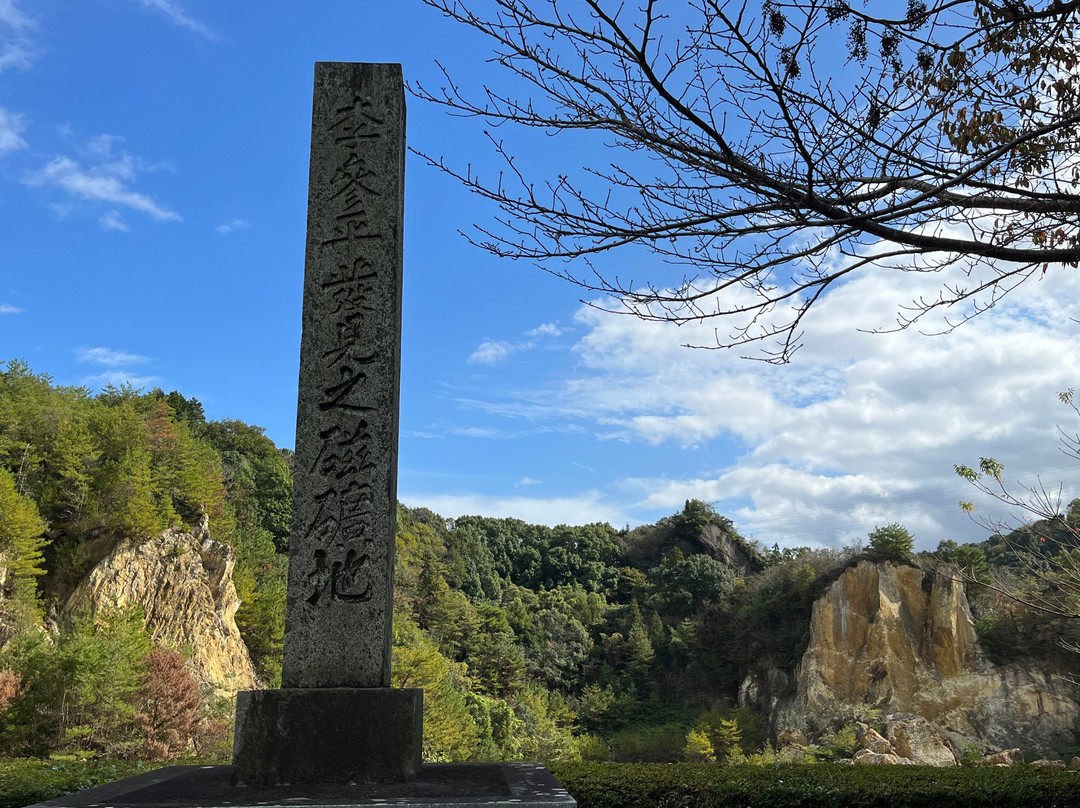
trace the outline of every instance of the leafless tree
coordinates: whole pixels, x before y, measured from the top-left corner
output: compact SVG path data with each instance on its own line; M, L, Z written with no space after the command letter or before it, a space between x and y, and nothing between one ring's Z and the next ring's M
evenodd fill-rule
M756 344L755 357L786 362L800 343L803 317L827 290L858 271L941 272L936 294L898 301L896 328L905 328L936 309L946 330L987 309L1024 281L1052 268L1075 267L1080 257L1077 142L1080 119L1077 22L1080 0L909 0L903 16L876 16L883 4L822 0L684 0L423 0L426 4L487 35L512 90L463 88L444 69L445 87L412 85L414 94L458 114L555 133L583 130L612 146L609 159L576 172L562 163L547 177L531 176L502 136L488 135L505 165L498 177L483 177L435 156L427 158L502 209L495 222L467 235L496 256L529 259L586 290L609 294L610 307L647 319L686 323L725 318L707 347ZM631 245L647 247L662 262L650 278L637 280L610 274L594 260L599 254Z

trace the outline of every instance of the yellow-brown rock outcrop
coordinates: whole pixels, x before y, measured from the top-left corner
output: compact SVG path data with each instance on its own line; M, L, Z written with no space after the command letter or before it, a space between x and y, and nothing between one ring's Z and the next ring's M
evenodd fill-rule
M981 652L963 585L938 574L924 587L924 572L906 564L861 562L845 571L813 605L809 643L796 673L794 685L786 697L767 685L777 678L760 672L743 684L742 693L770 710L775 730L823 727L835 720L852 721L874 716L900 728L920 726L905 719L921 718L933 725L903 736L932 738L935 729L954 747L973 742L986 750L1018 747L1053 750L1071 744L1080 712L1075 685L1035 665L993 665ZM944 764L950 756L928 741L924 745Z
M87 609L92 613L112 607L136 604L144 611L147 629L155 641L189 653L189 666L203 685L225 696L257 686L253 664L233 618L240 604L231 577L236 555L230 546L211 538L204 522L192 534L170 529L152 540L120 540L81 581L60 608L61 619L70 619Z

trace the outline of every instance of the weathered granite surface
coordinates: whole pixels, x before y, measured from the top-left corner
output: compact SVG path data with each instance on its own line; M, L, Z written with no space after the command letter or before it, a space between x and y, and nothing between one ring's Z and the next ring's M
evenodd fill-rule
M414 779L420 769L422 734L422 692L390 689L400 360L405 107L401 65L383 64L317 63L314 82L308 218L290 557L281 691L244 691L238 697L232 773L234 784L265 787L302 783L393 782Z
M294 486L283 676L283 687L389 687L390 680L391 619L396 517L405 137L405 109L401 66L393 64L317 63L315 73Z
M287 689L240 692L237 701L232 776L235 785L278 785L399 782L415 778L421 769L422 735L422 689L379 688L293 688Z

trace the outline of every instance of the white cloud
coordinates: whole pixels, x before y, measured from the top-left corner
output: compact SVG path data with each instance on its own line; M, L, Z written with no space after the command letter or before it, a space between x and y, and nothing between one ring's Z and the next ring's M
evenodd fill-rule
M123 206L145 214L158 221L183 221L178 213L160 205L148 195L132 190L130 185L135 179L140 166L140 162L126 153L114 159L109 150L113 141L102 141L98 139L91 144L91 151L107 160L96 165L85 168L69 157L59 156L50 161L42 170L24 176L24 183L33 186L56 186L78 199L105 202Z
M22 134L25 128L22 115L11 112L0 106L0 156L7 152L27 147L27 142L23 139Z
M119 212L115 210L109 210L104 213L99 220L100 225L105 229L126 232L130 232L130 227L123 219Z
M554 323L545 323L525 333L527 336L536 338L541 337L558 337L564 332Z
M239 218L226 223L219 225L215 228L216 232L223 235L228 234L236 230L245 229L250 226L248 221Z
M552 527L562 524L578 525L596 522L605 522L620 526L621 509L606 502L600 492L590 491L576 497L550 498L510 497L486 496L469 494L461 495L412 492L398 496L402 502L420 504L447 518L480 514L490 517L503 518L512 517L534 524L544 524Z
M676 328L581 308L575 320L586 332L573 348L577 360L554 393L549 384L502 401L471 401L470 405L491 415L584 425L595 437L683 449L685 471L670 479L650 477L652 470L627 468L618 503L603 506L619 513L674 512L690 497L713 502L743 530L771 544L844 543L894 519L905 523L924 547L943 539L985 539L985 532L962 515L957 503L975 492L953 473L954 463L975 464L980 456L995 456L1006 464L1007 475L1063 481L1065 501L1080 493L1080 463L1074 470L1057 450L1056 423L1077 430L1055 393L1080 383L1080 355L1068 349L1080 336L1080 273L1064 272L1027 285L987 314L946 335L933 337L911 330L880 335L857 330L888 325L900 305L941 282L939 278L882 270L850 281L824 297L807 319L805 345L788 367L743 361L732 351L688 351L681 344L710 342L713 325ZM991 502L977 502L981 513L998 515Z
M148 357L136 354L103 347L91 347L81 346L76 351L77 361L114 367L144 363L150 361Z
M0 315L17 314L22 313L25 309L6 303L0 304Z
M159 11L167 16L172 22L180 27L187 29L207 39L213 40L217 38L206 25L190 16L179 3L174 0L140 0L141 6Z
M494 364L506 358L515 350L514 346L507 342L501 341L484 341L468 358L467 362L477 364Z
M542 481L533 479L527 476L521 478L515 487L522 487L534 485L538 485L542 484Z

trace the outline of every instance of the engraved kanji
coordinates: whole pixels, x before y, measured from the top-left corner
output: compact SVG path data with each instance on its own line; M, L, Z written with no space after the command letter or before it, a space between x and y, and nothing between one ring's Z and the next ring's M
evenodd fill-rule
M332 120L326 130L339 145L356 148L360 140L381 138L384 121L372 114L373 106L371 102L359 95L354 95L350 100L340 102L334 106Z

